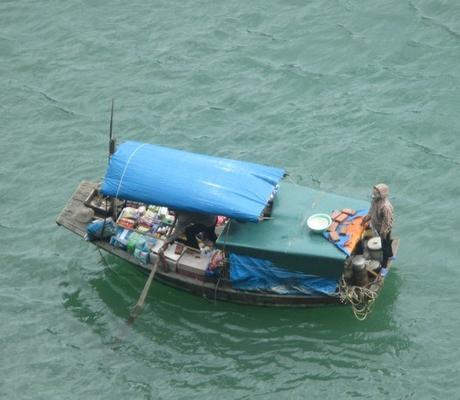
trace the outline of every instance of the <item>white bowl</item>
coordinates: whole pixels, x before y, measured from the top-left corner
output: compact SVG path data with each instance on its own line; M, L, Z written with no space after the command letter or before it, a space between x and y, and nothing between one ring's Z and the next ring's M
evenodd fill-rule
M307 225L311 231L315 232L316 233L321 233L328 229L331 224L332 224L332 220L330 216L328 214L318 213L320 214L315 214L310 216L307 221Z

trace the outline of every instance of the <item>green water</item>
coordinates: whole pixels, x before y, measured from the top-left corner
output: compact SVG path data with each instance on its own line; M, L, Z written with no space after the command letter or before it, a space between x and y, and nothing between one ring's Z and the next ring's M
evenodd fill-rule
M0 399L339 399L460 399L459 281L459 207L460 3L456 1L397 0L265 1L67 1L0 1L0 203ZM146 278L110 256L106 266L96 250L53 222L81 179L98 179L105 173L110 98L116 98L114 134L121 140L135 139L210 154L286 167L297 183L348 196L367 199L373 183L388 182L397 216L394 232L402 238L398 260L371 317L363 323L356 321L348 308L280 310L210 302L155 283L142 316L120 344L113 341L141 290Z

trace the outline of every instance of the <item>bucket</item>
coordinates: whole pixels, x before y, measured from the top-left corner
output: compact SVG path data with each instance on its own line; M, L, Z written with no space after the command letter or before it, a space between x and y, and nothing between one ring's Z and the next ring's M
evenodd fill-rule
M353 272L355 280L356 285L360 286L364 286L367 285L368 281L368 276L366 266L366 259L361 255L354 255L353 258L352 262L353 268Z
M352 257L352 260L353 270L360 270L364 268L365 268L365 261L366 261L363 255L356 255Z
M382 261L383 257L383 253L382 249L381 238L377 236L372 238L367 241L367 248L369 255L372 260Z
M377 271L380 266L380 262L376 260L367 260L366 263L366 269L369 271L377 272Z

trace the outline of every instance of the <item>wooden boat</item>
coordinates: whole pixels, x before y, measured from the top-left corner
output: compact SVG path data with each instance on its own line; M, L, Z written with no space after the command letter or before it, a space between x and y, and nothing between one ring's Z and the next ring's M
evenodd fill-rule
M108 170L102 183L82 181L57 219L57 223L83 238L87 236L87 223L96 220L105 221L109 215L119 221L127 202L166 207L177 211L191 211L227 217L215 246L224 255L219 273L209 274L209 254L174 242L164 253L154 279L162 283L209 299L264 306L297 306L304 307L347 303L347 298L340 295L341 279L348 254L325 238L332 233L319 234L309 231L306 221L313 213L326 213L342 217L342 222L335 225L336 230L347 223L343 209L361 210L369 208L367 202L310 189L286 181L284 170L248 163L200 155L134 142L126 142L111 157ZM313 278L313 283L334 282L334 288L326 293L314 285L312 290L298 292L270 287L253 287L236 282L232 274L232 254L240 260L260 260L288 275L292 281L292 274ZM107 238L92 238L91 244L128 262L142 272L149 274L163 244L166 236L155 233L155 244L149 251L149 262L140 259L124 249L116 246ZM369 271L368 287L379 294L385 278L381 274ZM399 243L397 239L392 242L395 255Z

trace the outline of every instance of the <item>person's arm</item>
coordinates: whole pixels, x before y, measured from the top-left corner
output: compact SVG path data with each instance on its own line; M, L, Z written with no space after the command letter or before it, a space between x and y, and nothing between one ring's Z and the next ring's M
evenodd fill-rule
M363 226L367 224L370 220L371 219L370 214L368 214L364 216L361 222L361 226Z

